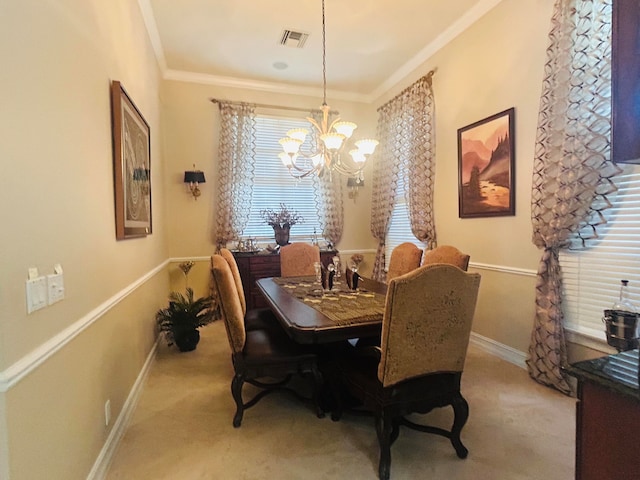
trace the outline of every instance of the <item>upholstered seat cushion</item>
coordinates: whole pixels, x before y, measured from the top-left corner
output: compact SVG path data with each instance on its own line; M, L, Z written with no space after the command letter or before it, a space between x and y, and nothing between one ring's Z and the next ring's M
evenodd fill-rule
M259 308L255 309L247 310L244 320L245 326L245 330L248 331L259 329L282 329L278 322L278 321L271 309L267 308Z
M291 340L284 331L280 331L267 329L255 329L247 332L245 344L243 352L245 365L256 365L289 364L295 365L295 362L307 358L314 361L316 355Z

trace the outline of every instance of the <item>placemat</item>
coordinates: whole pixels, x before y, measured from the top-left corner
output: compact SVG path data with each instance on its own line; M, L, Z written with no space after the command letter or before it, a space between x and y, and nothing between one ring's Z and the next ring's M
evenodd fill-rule
M315 277L278 277L273 279L276 284L283 288L290 294L329 318L338 325L346 325L371 321L382 321L385 304L385 296L365 289L352 290L344 283L340 281L335 282L331 291L323 292L319 283L315 281Z

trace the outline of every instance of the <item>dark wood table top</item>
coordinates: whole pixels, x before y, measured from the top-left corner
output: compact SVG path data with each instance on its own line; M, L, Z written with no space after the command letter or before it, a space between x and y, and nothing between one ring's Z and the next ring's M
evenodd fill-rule
M290 278L265 278L257 280L256 284L288 335L295 341L302 344L327 343L342 341L347 339L380 336L384 306L384 296L386 292L386 285L367 279L361 279L363 288L359 294L359 301L371 302L369 314L366 318L355 318L358 314L354 312L354 318L337 322L309 304L315 300L307 302L296 297L292 291L296 282L309 282L309 277L294 277ZM349 291L345 291L343 297L348 303ZM278 284L286 282L286 287ZM342 299L334 299L335 303Z

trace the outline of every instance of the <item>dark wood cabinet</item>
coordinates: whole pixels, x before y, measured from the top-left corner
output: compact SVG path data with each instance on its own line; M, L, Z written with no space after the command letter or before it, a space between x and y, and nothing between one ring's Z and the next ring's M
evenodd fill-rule
M629 163L640 163L640 0L613 0L612 35L612 132L611 151L612 159L616 162Z
M576 480L614 480L640 478L640 444L637 439L640 432L640 393L638 387L638 350L633 350L628 352L574 364L569 369L569 373L578 378L578 400L576 414Z
M260 254L244 252L233 252L242 279L243 287L248 309L267 307L268 305L264 298L257 288L256 283L258 279L270 277L278 277L281 275L280 266L280 258L278 254ZM328 265L332 261L332 257L338 254L334 249L330 251L321 251L321 261L324 265Z

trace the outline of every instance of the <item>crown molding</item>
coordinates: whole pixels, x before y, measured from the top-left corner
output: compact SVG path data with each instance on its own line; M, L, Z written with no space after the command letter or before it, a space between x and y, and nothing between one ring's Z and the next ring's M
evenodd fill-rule
M183 81L183 82L204 84L269 92L272 93L280 93L323 98L323 88L298 86L279 82L269 82L222 76L169 69L163 70L163 78L166 80ZM336 90L327 90L327 96L336 99L344 100L363 103L371 103L373 99L371 96L354 92L348 92Z
M321 88L297 86L288 84L250 80L241 78L221 76L170 69L167 64L151 5L149 0L138 0L139 5L142 15L163 79L170 80L253 90L274 93L283 93L304 96L321 97L323 93ZM367 94L343 91L327 91L328 95L332 98L369 104L390 90L407 76L426 62L436 53L504 0L481 0L445 31L413 57L373 91Z
M426 62L436 53L448 44L496 6L504 0L482 0L469 10L460 18L434 40L427 45L417 54L401 67L369 95L374 99L378 98L390 90L407 76Z

